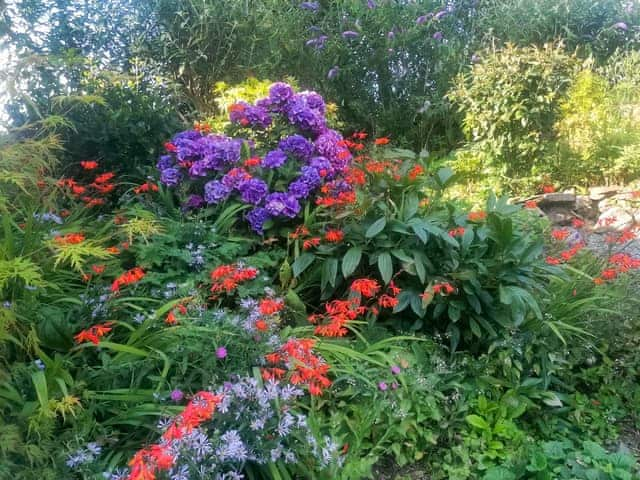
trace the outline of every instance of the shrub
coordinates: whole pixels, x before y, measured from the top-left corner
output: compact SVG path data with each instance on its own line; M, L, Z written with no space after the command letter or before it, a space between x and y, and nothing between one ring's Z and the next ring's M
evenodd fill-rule
M554 128L559 112L559 102L569 86L575 59L565 54L562 46L549 44L542 47L519 47L508 45L501 49L482 54L482 61L474 65L470 72L460 75L448 95L464 115L463 129L469 142L468 147L476 158L482 158L480 169L492 171L505 187L518 191L519 185L510 185L511 179L528 179L533 176L537 182L540 175L549 171L548 156L553 150Z

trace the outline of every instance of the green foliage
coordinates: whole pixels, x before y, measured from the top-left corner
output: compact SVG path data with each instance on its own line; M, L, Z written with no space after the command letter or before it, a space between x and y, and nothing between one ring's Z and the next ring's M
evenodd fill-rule
M504 48L484 53L481 62L473 66L471 71L458 77L449 95L464 115L463 130L470 143L468 147L472 159L476 159L480 171L489 171L500 179L502 184L515 191L521 188L531 187L531 182L539 181L540 174L547 173L546 157L553 148L553 128L558 117L559 102L569 86L575 59L565 53L561 45L548 44L543 47L518 47L508 43ZM524 184L512 184L513 177Z

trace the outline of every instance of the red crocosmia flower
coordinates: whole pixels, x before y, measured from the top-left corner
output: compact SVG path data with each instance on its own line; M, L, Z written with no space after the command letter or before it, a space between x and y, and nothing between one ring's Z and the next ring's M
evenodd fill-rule
M384 294L379 297L378 302L379 305L384 308L393 308L397 306L399 302L397 298L386 294Z
M95 273L98 275L102 274L105 271L106 267L105 265L92 265L91 268L94 272Z
M605 280L612 280L618 277L618 271L613 268L609 268L611 269L606 269L601 272L601 277Z
M112 172L106 172L96 177L94 181L95 184L102 184L107 182L115 177L115 174Z
M262 375L264 380L281 380L289 372L289 382L295 385L307 385L310 395L317 396L322 395L323 391L330 386L331 382L327 376L329 367L322 358L314 353L312 349L315 344L314 339L301 339L291 338L275 352L265 357L271 365L262 369Z
M77 195L81 195L85 193L86 192L86 188L84 186L78 185L73 185L71 188L73 194Z
M139 282L145 275L145 272L139 267L135 267L125 272L117 278L116 278L112 284L111 289L112 292L118 292L122 286L128 285Z
M81 167L85 170L92 170L98 167L98 162L94 161L81 161L80 163Z
M386 145L390 143L390 138L388 137L379 137L381 138L377 138L374 140L374 144L378 146L382 145Z
M455 287L446 281L445 283L442 283L434 284L432 288L434 293L434 294L449 295L455 292Z
M142 184L134 189L134 193L137 194L152 192L157 192L159 189L157 185L149 182L147 182Z
M313 238L305 240L304 240L303 244L303 248L304 250L308 250L319 245L321 240L320 237L313 237Z
M119 248L115 246L110 246L112 247L107 247L106 250L108 253L117 255L117 254L121 253L120 252Z
M296 239L301 238L310 234L309 230L308 229L305 225L299 225L294 232L293 232L289 234L289 238L294 239Z
M248 159L243 163L243 166L248 168L251 167L255 167L260 165L262 160L258 157L253 157Z
M261 300L259 304L259 310L262 315L272 315L281 311L284 307L284 301L270 298L266 298Z
M463 227L456 227L456 228L449 230L449 236L454 237L463 236L465 232L465 228Z
M358 132L356 132L352 134L352 137L359 140L363 140L367 138L368 134L366 132L362 131Z
M73 337L76 343L92 342L95 346L99 344L101 338L112 330L113 322L106 322L106 323L95 325L87 329L83 330Z
M165 323L168 325L173 325L177 324L177 319L175 314L173 310L171 310L167 315L165 319Z
M469 212L468 216L467 217L469 221L474 222L479 222L487 218L487 213L483 211L475 211L473 212Z
M547 264L552 265L559 265L561 262L561 260L557 258L549 256L547 256L545 261L546 261Z
M524 207L527 209L534 209L538 208L538 203L534 200L529 200L524 203Z
M547 194L550 193L554 193L556 190L554 185L548 184L547 185L543 185L542 188L543 193Z
M54 242L59 245L66 245L77 244L81 243L85 240L85 236L80 233L71 233L64 235L59 235L54 238Z
M552 230L551 234L554 239L558 241L564 241L570 235L570 231L567 229L555 229L553 230Z
M165 149L169 152L175 152L177 151L177 147L172 143L170 142L166 142L164 145Z
M408 172L407 176L410 181L414 181L416 178L424 173L424 169L421 165L416 165Z
M602 285L604 282L603 278L597 277L592 281L597 285Z
M267 323L267 322L262 319L260 319L255 322L255 326L257 330L262 332L267 331L269 327Z
M92 275L90 274L83 274L81 277L82 281L86 283L87 283L92 279Z
M228 265L222 265L218 267L211 272L211 278L213 282L211 290L214 294L226 293L229 294L236 289L239 284L251 280L255 279L258 274L258 270L251 267L242 267L237 264L230 264Z
M63 218L66 218L70 216L72 211L65 209L60 212L60 216Z
M330 229L326 231L325 236L325 240L331 243L338 243L342 241L344 237L344 235L343 231L336 229Z
M579 229L585 226L585 224L584 220L578 218L574 218L572 221L572 226L577 229Z
M380 286L377 281L372 279L362 278L353 281L351 285L350 290L358 293L367 298L370 298L377 294L380 289Z

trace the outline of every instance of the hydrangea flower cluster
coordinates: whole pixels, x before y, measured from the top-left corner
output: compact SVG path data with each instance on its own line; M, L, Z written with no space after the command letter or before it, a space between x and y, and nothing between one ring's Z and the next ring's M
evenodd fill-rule
M256 233L262 234L265 223L272 219L297 217L302 207L301 203L327 182L334 181L347 171L352 156L340 134L327 126L324 98L314 92L295 92L289 84L275 83L270 87L269 96L251 104L239 102L230 107L230 120L234 131L246 138L207 133L201 129L181 132L165 145L168 154L161 156L157 164L162 184L172 188L182 186L187 194L185 208L192 209L219 204L233 198L252 207L245 218ZM253 139L255 133L260 133L258 142Z

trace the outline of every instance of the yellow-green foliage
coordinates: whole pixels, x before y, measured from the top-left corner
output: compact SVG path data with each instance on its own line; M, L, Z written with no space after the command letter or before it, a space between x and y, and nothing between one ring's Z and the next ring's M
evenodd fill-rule
M95 240L85 240L79 243L73 244L62 244L56 243L53 239L48 242L49 247L53 249L55 258L54 268L62 264L68 264L76 271L82 272L85 265L90 261L108 258L113 255L109 252Z
M150 237L163 232L163 229L154 213L146 210L137 209L133 212L135 216L127 222L119 226L125 233L128 239L129 243L131 243L135 240L142 240L147 244Z
M559 149L558 174L569 183L590 184L608 182L627 182L640 173L635 165L639 162L634 158L638 151L640 139L640 128L634 114L633 103L629 104L629 86L625 84L610 85L604 77L588 68L578 73L561 106L561 118L556 125Z

